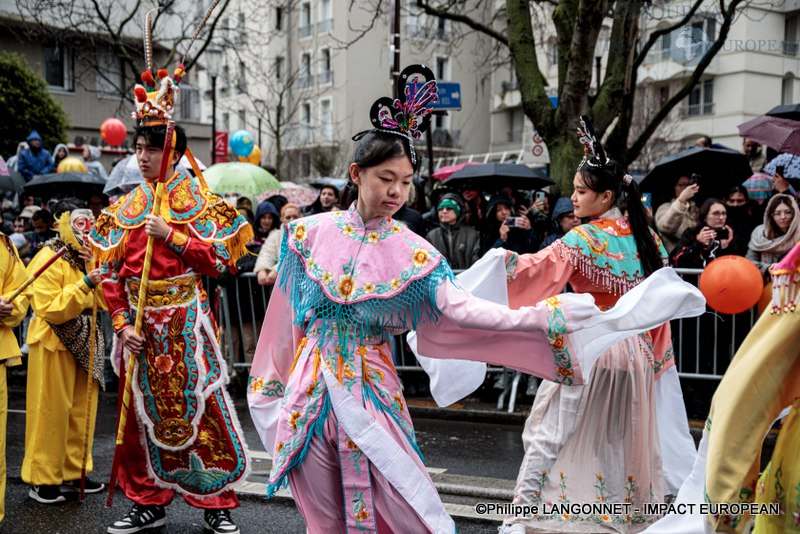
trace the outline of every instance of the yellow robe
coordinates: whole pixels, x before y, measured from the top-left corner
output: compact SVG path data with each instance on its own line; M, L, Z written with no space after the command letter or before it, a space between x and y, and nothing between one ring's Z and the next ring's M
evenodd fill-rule
M89 377L47 323L62 324L92 308L96 293L84 281L84 273L75 269L64 258L56 260L29 288L30 303L35 315L29 325L27 340L30 350L28 367L25 451L21 474L23 481L32 485L55 485L80 478L83 453L87 398L91 386L92 402L89 411L89 427L86 472L92 471L91 451L96 415L98 383L92 381L89 387ZM31 275L56 253L48 247L43 247L27 267Z
M8 404L6 374L6 366L19 365L21 354L17 340L12 329L20 324L26 315L28 308L28 300L24 293L13 300L14 308L10 315L0 320L0 523L4 517L4 501L6 482L6 428ZM9 239L0 232L0 295L7 298L27 280L24 266L18 256L16 249Z

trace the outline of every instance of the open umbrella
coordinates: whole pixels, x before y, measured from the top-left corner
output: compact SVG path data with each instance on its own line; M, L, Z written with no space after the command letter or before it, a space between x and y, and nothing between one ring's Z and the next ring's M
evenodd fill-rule
M219 194L233 194L255 198L262 193L271 190L278 190L282 188L280 182L266 170L254 164L238 162L227 162L213 165L206 170L203 174L210 189Z
M269 197L275 195L282 195L290 202L302 207L309 205L315 201L319 194L317 190L297 183L286 181L281 181L282 190L274 191L269 191L258 196L259 203Z
M454 165L444 166L440 168L433 173L432 177L437 180L445 180L451 176L451 175L467 166L480 164L477 162L466 162L457 164Z
M791 179L800 179L800 156L784 153L785 154L780 154L771 160L764 168L764 172L770 175L774 175L778 166L784 166L783 174L784 178Z
M443 184L459 189L475 189L483 191L496 191L504 187L511 187L518 190L533 190L555 184L552 180L539 172L524 165L504 163L490 163L466 166L449 177Z
M35 176L32 180L25 184L23 189L27 193L44 198L60 198L73 196L83 199L88 199L94 194L101 194L107 181L93 173L63 172Z
M9 169L4 159L0 155L0 190L4 190L16 192L23 192L24 179L20 174Z
M652 192L659 202L669 201L673 196L675 183L680 176L700 175L698 180L700 190L695 201L714 196L722 196L731 188L743 182L753 174L746 156L738 152L711 148L693 147L677 153L664 157L641 182L640 186L643 191Z
M109 174L108 180L104 189L104 193L111 196L124 194L133 190L136 186L144 181L135 156L131 155L121 160L114 166Z
M313 179L309 184L319 189L325 186L331 186L335 187L341 192L347 184L349 180L346 178L322 177Z
M790 104L788 105L783 105L777 106L768 111L766 115L770 116L779 117L800 121L800 104Z
M737 126L740 136L749 138L757 142L770 147L780 152L788 152L794 154L800 154L800 121L784 118L764 115L751 120Z

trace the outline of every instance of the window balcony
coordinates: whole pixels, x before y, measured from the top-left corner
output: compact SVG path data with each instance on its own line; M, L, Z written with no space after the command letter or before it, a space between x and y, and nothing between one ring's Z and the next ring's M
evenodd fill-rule
M317 25L317 34L331 33L333 24L333 19L325 19L327 20L320 21Z
M318 74L318 82L320 85L329 84L333 84L333 73L332 69L327 71L324 71Z
M311 36L313 32L314 26L313 24L311 24L304 26L300 26L298 29L298 38L303 39L303 38L307 38Z

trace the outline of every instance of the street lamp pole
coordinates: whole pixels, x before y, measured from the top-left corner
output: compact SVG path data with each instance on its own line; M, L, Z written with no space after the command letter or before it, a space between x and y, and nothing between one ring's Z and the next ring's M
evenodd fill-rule
M206 66L211 82L212 118L211 160L212 164L216 163L216 137L217 133L216 120L216 109L217 99L216 84L220 71L222 55L222 50L210 46L205 52L206 58Z
M212 127L211 150L211 160L212 164L216 164L216 132L217 134L216 125L216 87L217 75L211 76L212 96Z

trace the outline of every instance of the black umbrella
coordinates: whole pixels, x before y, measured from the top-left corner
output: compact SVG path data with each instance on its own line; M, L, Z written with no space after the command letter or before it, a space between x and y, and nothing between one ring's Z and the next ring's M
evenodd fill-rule
M31 181L24 185L24 189L27 193L44 198L50 198L74 196L86 200L94 194L101 194L107 181L93 173L69 172L63 173L55 173L35 176Z
M451 187L462 189L475 189L483 191L497 191L504 187L511 187L517 190L534 190L554 184L554 181L538 171L524 165L504 163L488 163L466 166L453 174L442 183Z
M696 204L703 199L715 196L722 197L734 186L739 185L753 174L746 156L733 150L713 149L694 147L663 158L641 182L640 187L643 191L652 192L659 202L665 202L674 198L674 186L679 177L699 174L698 181L700 189L695 200Z
M783 105L777 106L768 111L766 115L796 120L800 121L800 104L791 104L787 105Z

